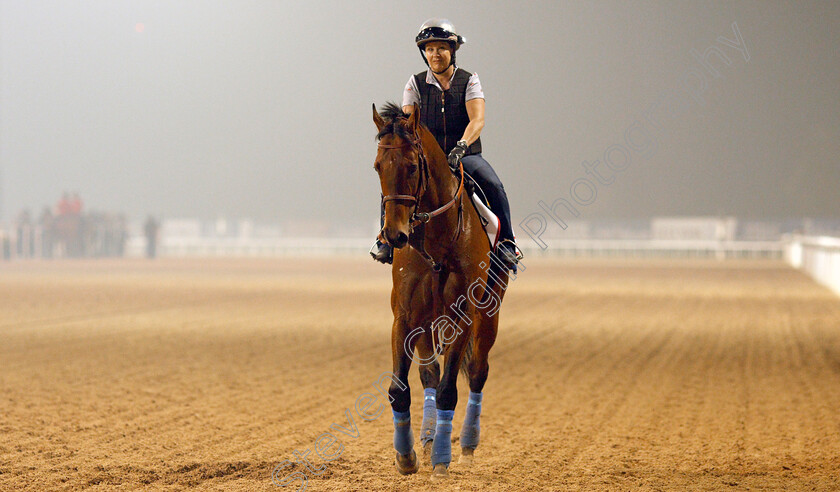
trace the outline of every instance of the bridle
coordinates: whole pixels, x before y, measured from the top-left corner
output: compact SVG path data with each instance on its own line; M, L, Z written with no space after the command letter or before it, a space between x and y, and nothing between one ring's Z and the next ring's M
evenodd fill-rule
M463 163L459 162L460 176L458 190L450 201L444 205L430 212L418 212L419 201L426 188L426 181L430 180L430 176L427 159L420 143L420 138L415 134L415 139L407 141L411 148L417 151L420 176L420 181L415 195L399 194L386 195L382 197L383 208L388 201L396 201L401 200L410 201L413 205L414 209L410 218L409 229L409 238L416 231L419 236L418 245L411 244L430 264L433 270L437 272L441 270L441 265L435 262L425 250L424 242L425 236L425 224L435 217L444 213L454 206L457 201L459 203L458 216L458 224L453 241L458 237L462 224L462 204L460 199L464 189L464 176ZM388 145L379 143L378 147L384 149L397 149L404 148L406 144L396 145Z

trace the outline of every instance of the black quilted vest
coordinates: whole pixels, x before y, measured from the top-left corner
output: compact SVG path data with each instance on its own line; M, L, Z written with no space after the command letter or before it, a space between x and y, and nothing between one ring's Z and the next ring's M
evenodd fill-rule
M435 85L426 83L426 71L415 75L421 101L420 108L420 121L426 126L436 138L440 146L447 155L462 137L469 122L469 118L465 103L465 95L469 79L472 74L458 67L450 85L450 89L442 92ZM479 137L469 148L468 154L476 154L481 153L481 142Z

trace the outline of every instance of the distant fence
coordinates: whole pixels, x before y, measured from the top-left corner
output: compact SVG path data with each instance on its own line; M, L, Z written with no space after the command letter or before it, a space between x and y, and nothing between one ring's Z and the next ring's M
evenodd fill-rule
M553 242L546 238L547 249L523 247L526 256L608 257L656 257L728 259L733 258L760 258L781 259L783 251L783 243L776 241L726 241L704 240L658 240L654 239L632 240L603 240L599 239L585 240L557 240Z
M158 255L164 257L255 257L348 255L363 254L373 245L373 239L365 238L358 239L350 238L333 239L325 238L227 238L198 237L194 238L176 237L164 237L158 244ZM144 256L146 251L146 239L142 237L134 237L129 240L127 248L127 256Z
M820 283L831 289L840 296L840 238L825 237L789 236L784 239L785 251L785 258L793 267L803 270Z
M780 259L785 256L790 261L791 248L803 248L801 240L798 246L792 246L789 239L782 241L740 241L625 239L618 240L596 239L547 239L548 248L542 249L526 240L520 240L526 263L528 258L545 256L562 257L621 257L636 258L655 257L678 258L711 258L715 259L754 258ZM373 238L325 238L321 237L301 238L219 237L196 237L162 236L157 243L157 255L163 257L263 257L298 256L365 255L373 243ZM146 237L134 235L124 240L115 254L98 254L99 248L85 248L94 256L117 256L142 257L146 255ZM5 252L0 259L39 257L41 249L37 234L31 254L18 254L10 244L15 245L15 237L10 241L0 232L0 243L5 242ZM70 255L56 253L57 257Z
M729 259L734 258L761 258L782 259L783 243L776 241L692 241L670 240L557 240L544 250L537 247L530 247L523 241L522 248L527 258L537 256L588 257L656 257ZM372 238L347 238L343 239L311 238L171 238L162 239L158 246L160 256L172 257L209 256L254 257L345 254L350 255L364 255L374 243ZM135 237L128 242L127 251L128 256L141 256L145 254L145 238Z

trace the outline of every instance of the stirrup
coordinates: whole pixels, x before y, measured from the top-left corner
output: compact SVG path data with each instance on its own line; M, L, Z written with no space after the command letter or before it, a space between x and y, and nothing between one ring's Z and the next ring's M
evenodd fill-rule
M512 252L517 262L525 257L524 255L513 240L508 239L504 239L499 242L497 246L497 250L502 247L503 244L510 244L508 251Z
M393 260L393 248L386 244L377 240L370 249L369 252L373 259L384 264L392 264Z
M500 259L507 268L515 273L517 272L517 263L524 257L516 245L512 240L504 239L498 243L495 253L496 257Z

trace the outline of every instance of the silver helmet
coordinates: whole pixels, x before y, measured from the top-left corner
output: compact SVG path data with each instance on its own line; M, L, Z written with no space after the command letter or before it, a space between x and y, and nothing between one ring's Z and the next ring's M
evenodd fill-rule
M422 50L424 45L428 42L433 41L440 41L449 42L453 47L453 51L458 49L466 40L462 36L458 35L454 25L448 19L438 18L432 18L427 20L421 25L418 33L415 39L417 46Z

